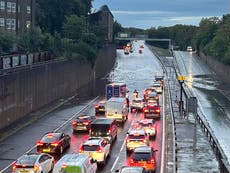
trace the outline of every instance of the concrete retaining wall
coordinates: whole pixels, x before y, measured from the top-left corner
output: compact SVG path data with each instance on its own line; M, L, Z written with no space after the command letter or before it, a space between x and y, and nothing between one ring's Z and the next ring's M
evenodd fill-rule
M218 61L211 57L207 56L206 57L203 53L199 53L199 56L201 60L205 63L219 76L227 83L230 84L230 80L229 76L230 72L230 66L228 65L226 65Z
M96 84L100 82L100 78L108 72L113 66L114 61L116 54L115 46L111 45L101 50L98 57L94 68L91 68L91 66L85 63L81 63L77 61L67 61L67 60L52 62L45 65L40 65L35 68L31 69L22 70L9 74L0 76L0 129L1 129L11 124L17 120L42 107L58 99L66 97L79 93L88 95L97 94L93 91Z

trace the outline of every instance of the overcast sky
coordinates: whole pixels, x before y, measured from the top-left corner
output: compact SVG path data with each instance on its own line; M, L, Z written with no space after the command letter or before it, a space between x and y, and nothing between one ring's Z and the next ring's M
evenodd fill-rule
M110 9L116 20L124 27L134 27L141 28L145 29L153 27L166 26L172 26L176 24L199 25L200 20L205 17L213 17L211 16L221 17L225 14L230 13L230 0L93 0L93 8L96 9L103 5L107 5Z

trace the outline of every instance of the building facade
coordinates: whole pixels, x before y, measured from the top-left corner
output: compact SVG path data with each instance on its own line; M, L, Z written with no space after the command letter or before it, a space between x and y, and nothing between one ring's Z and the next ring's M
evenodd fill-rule
M110 10L107 5L105 5L101 7L97 12L90 14L90 19L92 23L96 23L95 22L102 26L105 29L106 33L105 42L110 43L113 41L113 30L114 18Z
M0 32L17 33L27 29L35 25L35 0L0 0Z

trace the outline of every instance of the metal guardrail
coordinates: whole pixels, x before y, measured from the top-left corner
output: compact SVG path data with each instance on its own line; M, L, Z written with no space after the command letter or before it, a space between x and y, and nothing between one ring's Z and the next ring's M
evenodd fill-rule
M176 173L178 169L177 158L177 145L176 138L177 140L176 135L176 125L175 127L176 121L175 123L174 109L172 105L173 105L172 96L170 91L171 91L168 78L168 73L166 69L166 67L163 61L162 60L161 56L159 56L155 51L154 55L156 56L160 63L162 67L164 72L166 73L168 86L169 100L169 104L171 109L170 109L172 125L173 142L173 173Z
M230 173L230 166L228 162L227 158L220 145L217 139L212 131L212 130L209 126L206 120L203 118L201 117L204 117L203 115L201 116L202 112L200 112L200 114L198 113L194 115L195 120L196 119L200 126L203 131L208 139L211 146L214 152L219 163L219 168L221 173ZM191 96L191 94L188 89L189 88L182 87L182 91L186 99L188 99L189 95ZM179 69L177 61L176 64L174 62L174 69L177 77L179 72Z

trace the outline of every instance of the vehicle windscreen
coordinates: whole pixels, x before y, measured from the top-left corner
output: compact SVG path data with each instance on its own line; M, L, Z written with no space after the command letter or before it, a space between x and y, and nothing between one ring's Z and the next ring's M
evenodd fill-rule
M96 151L101 148L99 147L101 146L95 145L83 145L82 148L84 151Z
M146 161L151 159L151 154L146 152L140 153L142 152L140 152L135 153L134 151L133 158L134 160L139 161Z
M161 87L161 85L159 84L153 84L153 87Z
M44 136L41 140L42 142L47 143L51 143L57 141L58 141L58 137L56 136L49 136L48 135Z
M89 117L78 117L77 120L77 122L84 122L89 120Z
M134 168L125 168L121 170L121 173L140 173L143 171L139 168L138 168L132 167Z
M140 140L145 139L145 136L143 135L137 135L133 134L135 135L130 135L128 136L130 140Z
M91 135L96 136L107 135L107 133L109 130L110 126L107 124L91 124Z
M139 124L143 127L149 127L151 125L149 124L145 123L141 123Z
M26 167L31 166L33 166L34 165L36 161L38 156L36 155L28 155L26 156L21 156L23 157L19 159L16 163L19 167L19 165L24 165L25 163Z
M133 100L133 103L141 103L141 100Z

